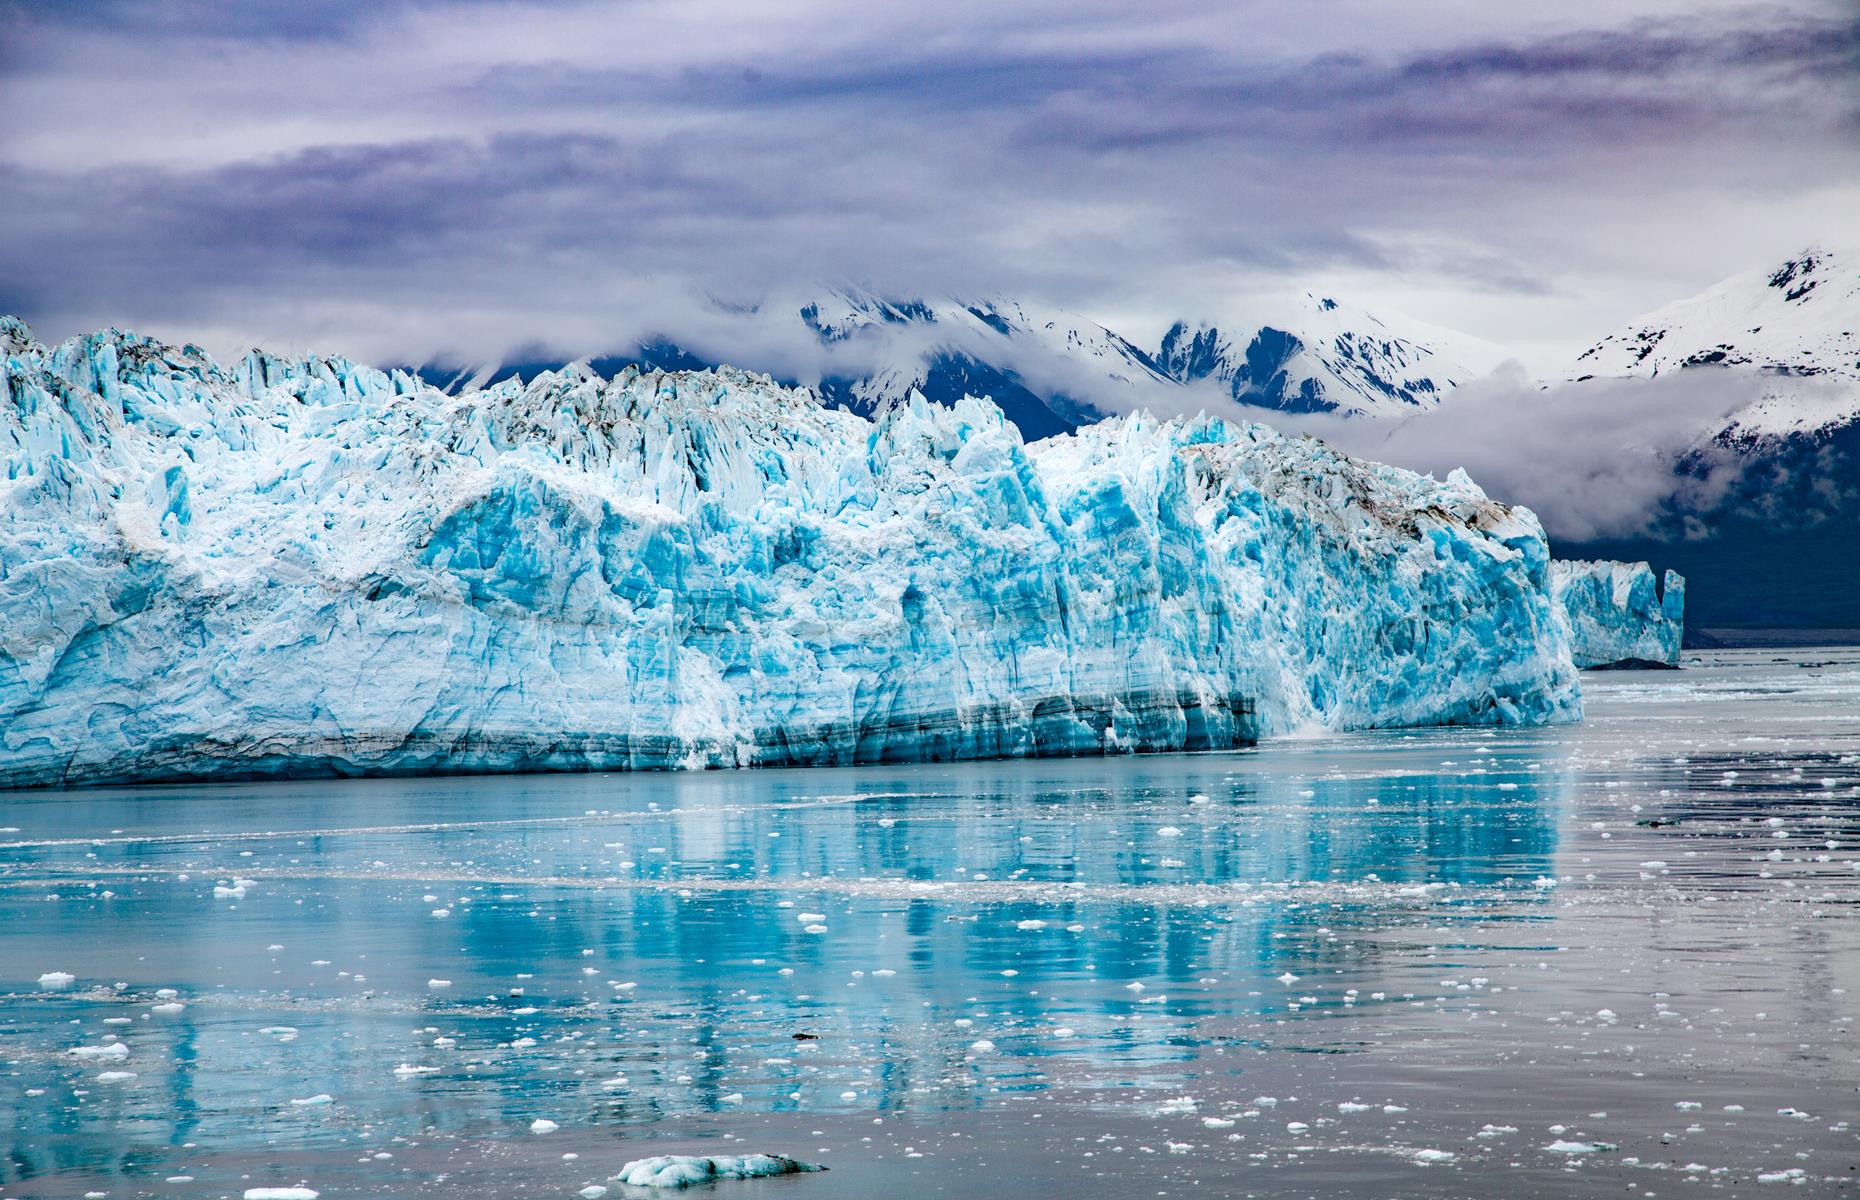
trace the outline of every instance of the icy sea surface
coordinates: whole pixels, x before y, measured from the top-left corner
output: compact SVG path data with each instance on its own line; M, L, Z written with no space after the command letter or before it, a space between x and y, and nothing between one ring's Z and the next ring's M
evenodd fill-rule
M5 796L0 807L0 1197L241 1197L250 1189L306 1187L328 1197L636 1195L612 1180L626 1161L664 1154L784 1153L830 1171L712 1185L737 1197L1667 1196L1860 1191L1860 652L1719 652L1682 672L1591 674L1581 727L1390 732L1296 741L1222 754L883 768L188 786Z

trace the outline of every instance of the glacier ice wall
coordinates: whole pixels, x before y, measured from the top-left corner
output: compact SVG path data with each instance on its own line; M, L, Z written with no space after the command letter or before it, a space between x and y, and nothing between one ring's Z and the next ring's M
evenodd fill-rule
M1677 666L1683 636L1685 580L1671 569L1658 578L1646 562L1559 560L1552 564L1552 591L1570 626L1572 658L1579 668L1626 666Z
M1533 515L1492 502L1462 473L1439 482L1246 424L1123 418L1029 446L987 401L905 405L874 422L734 370L599 376L577 367L456 397L338 358L286 360L255 352L228 369L199 351L108 330L48 350L12 320L0 324L0 786L280 775L812 764L1221 747L1298 729L1573 720L1581 704L1564 621L1553 608L1546 541Z

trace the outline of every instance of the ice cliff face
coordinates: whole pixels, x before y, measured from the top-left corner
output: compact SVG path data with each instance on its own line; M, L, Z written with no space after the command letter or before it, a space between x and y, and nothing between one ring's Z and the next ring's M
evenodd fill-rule
M1670 569L1659 579L1645 562L1559 561L1552 563L1552 584L1555 598L1570 624L1572 657L1578 667L1677 666L1684 627L1684 578Z
M988 402L909 403L873 421L733 370L599 376L573 369L458 397L336 358L287 361L256 352L228 370L203 353L109 331L47 350L9 321L0 399L0 784L12 786L241 775L801 764L1218 747L1301 728L1554 721L1579 713L1566 624L1553 609L1545 538L1532 515L1492 502L1460 473L1441 483L1246 424L1125 418L1029 446Z

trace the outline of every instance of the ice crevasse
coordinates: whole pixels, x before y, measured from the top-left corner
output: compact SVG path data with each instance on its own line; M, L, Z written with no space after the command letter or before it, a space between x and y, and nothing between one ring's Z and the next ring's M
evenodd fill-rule
M287 775L816 764L1225 747L1293 730L1573 720L1581 708L1568 624L1554 606L1547 542L1534 515L1493 501L1461 472L1441 482L1242 422L1127 417L1027 446L990 403L907 404L874 422L735 370L598 376L577 367L456 397L340 358L282 359L256 352L228 368L201 352L109 330L47 349L10 318L0 328L0 786Z

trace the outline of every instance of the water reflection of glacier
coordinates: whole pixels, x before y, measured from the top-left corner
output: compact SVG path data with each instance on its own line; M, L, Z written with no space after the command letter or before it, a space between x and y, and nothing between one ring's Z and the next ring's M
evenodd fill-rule
M1389 931L1425 925L1444 943L1494 936L1525 942L1553 864L1567 775L1555 733L1446 732L1234 755L743 774L301 784L103 793L16 805L0 856L10 951L0 985L17 991L6 1030L18 1068L0 1087L13 1121L11 1180L81 1163L112 1171L187 1142L322 1144L364 1124L384 1135L522 1125L535 1115L619 1124L730 1109L916 1111L980 1106L1000 1090L1104 1083L1163 1088L1217 1044L1347 1052L1357 1015L1416 990L1413 967L1384 953ZM134 1081L103 1086L63 1051L106 1032L130 1045ZM76 991L45 996L31 982L54 965L80 976ZM188 1002L179 1015L149 1015L157 987ZM243 898L213 896L236 879L250 880ZM326 1092L331 1106L290 1104Z

